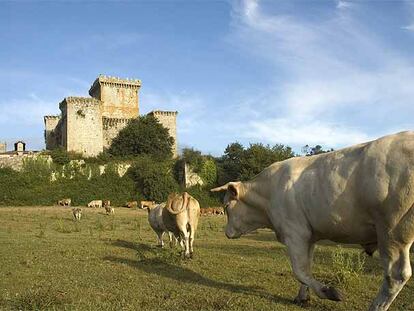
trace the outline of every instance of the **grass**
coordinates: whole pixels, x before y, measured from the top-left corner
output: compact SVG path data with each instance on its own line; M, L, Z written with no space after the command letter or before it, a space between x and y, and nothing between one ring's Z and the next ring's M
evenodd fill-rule
M73 222L71 209L60 207L0 207L0 310L199 310L304 310L292 303L299 286L292 274L285 247L275 241L273 233L264 230L237 240L227 240L223 233L226 217L216 216L202 217L195 243L195 258L191 260L181 260L178 249L156 248L156 237L148 225L146 212L121 208L117 208L114 216L106 216L102 210L84 208L81 222ZM338 303L319 299L313 294L308 310L366 310L380 285L382 273L378 256L372 258L361 255L361 249L331 245L317 245L313 272L317 279L337 287L345 295L345 301ZM410 279L390 310L414 310L414 285Z

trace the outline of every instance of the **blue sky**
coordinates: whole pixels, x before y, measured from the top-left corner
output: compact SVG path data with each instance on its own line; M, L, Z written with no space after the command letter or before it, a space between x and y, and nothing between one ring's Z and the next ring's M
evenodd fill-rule
M179 110L178 137L180 147L192 146L206 153L220 155L228 143L238 141L247 146L249 142L280 143L292 146L298 153L304 144L339 148L395 132L414 128L414 1L287 1L186 1L36 2L0 2L0 141L7 141L9 146L18 139L26 140L29 149L43 149L43 115L59 113L58 104L65 96L86 96L92 82L100 74L141 79L140 107L142 114L155 109Z

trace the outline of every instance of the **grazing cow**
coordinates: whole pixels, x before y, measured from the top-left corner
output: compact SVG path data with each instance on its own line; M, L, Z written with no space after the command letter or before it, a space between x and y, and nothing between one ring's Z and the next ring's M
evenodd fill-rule
M88 207L98 208L102 208L102 200L94 200L88 203Z
M105 207L109 207L111 204L110 200L103 200L102 202L102 206Z
M214 209L214 214L217 215L224 215L224 209L222 207L218 207Z
M164 233L167 232L169 236L169 241L170 247L173 247L176 242L176 240L171 232L168 231L163 222L162 215L166 203L162 203L160 204L147 204L141 205L143 209L147 209L148 213L148 221L151 227L155 232L157 234L158 246L162 247L164 246L163 237Z
M114 207L109 206L105 206L105 210L107 215L115 214L114 213Z
M349 243L360 244L368 252L372 252L378 247L384 270L384 279L381 289L369 308L370 311L386 311L412 274L409 256L409 251L414 239L414 132L404 132L393 135L386 136L377 140L332 152L308 157L298 157L272 164L248 182L232 182L211 191L226 191L224 202L228 219L225 231L227 237L233 239L259 228L270 228L275 232L278 239L286 245L294 273L301 285L296 301L305 303L309 298L308 288L312 289L318 297L341 301L341 296L335 288L326 286L313 278L311 271L311 264L315 241L326 239L341 243Z
M131 208L137 208L138 206L138 202L136 201L130 201L129 203L128 201L125 205L126 207Z
M200 206L198 201L186 192L179 194L171 194L168 198L168 200L162 214L164 224L168 231L172 232L178 240L184 244L184 257L188 258L193 256L193 245L196 229L197 231L198 222L200 214Z
M73 208L72 210L73 216L75 221L79 221L81 220L82 210L81 208Z
M154 207L156 205L155 201L141 201L140 203L140 207L141 209L150 208Z
M71 199L69 198L65 198L67 199L63 199L58 201L58 205L63 206L71 206Z

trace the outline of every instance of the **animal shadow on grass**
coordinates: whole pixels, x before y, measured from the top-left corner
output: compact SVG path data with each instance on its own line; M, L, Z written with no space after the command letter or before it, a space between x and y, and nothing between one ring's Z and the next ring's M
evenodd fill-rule
M270 294L266 292L260 287L234 284L210 279L180 264L173 264L182 261L173 258L179 258L179 256L174 255L172 259L170 255L172 251L166 251L164 256L159 254L165 251L142 243L134 243L121 240L117 240L113 245L127 248L138 251L138 260L134 260L130 259L113 256L108 256L103 259L121 264L125 264L149 274L169 278L181 282L206 286L231 292L254 296L267 299L276 303L287 305L292 305L293 301L287 298Z

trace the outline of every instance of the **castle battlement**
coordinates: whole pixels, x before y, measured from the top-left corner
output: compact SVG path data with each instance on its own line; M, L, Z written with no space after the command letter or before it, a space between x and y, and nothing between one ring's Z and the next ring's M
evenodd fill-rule
M152 111L148 114L153 114L155 116L176 116L178 113L178 111L165 111L159 110L156 110Z
M62 105L67 104L71 105L76 104L78 104L88 106L92 106L101 105L101 101L94 98L86 97L77 97L72 96L64 98L64 100L59 103L59 107L61 110Z
M53 119L59 119L62 117L59 115L46 115L48 116L44 116L45 121L46 120Z
M128 88L137 89L141 87L141 80L137 79L122 78L103 75L99 75L98 77L93 83L89 91L89 95L95 94L96 89L101 85L113 86L117 87Z

